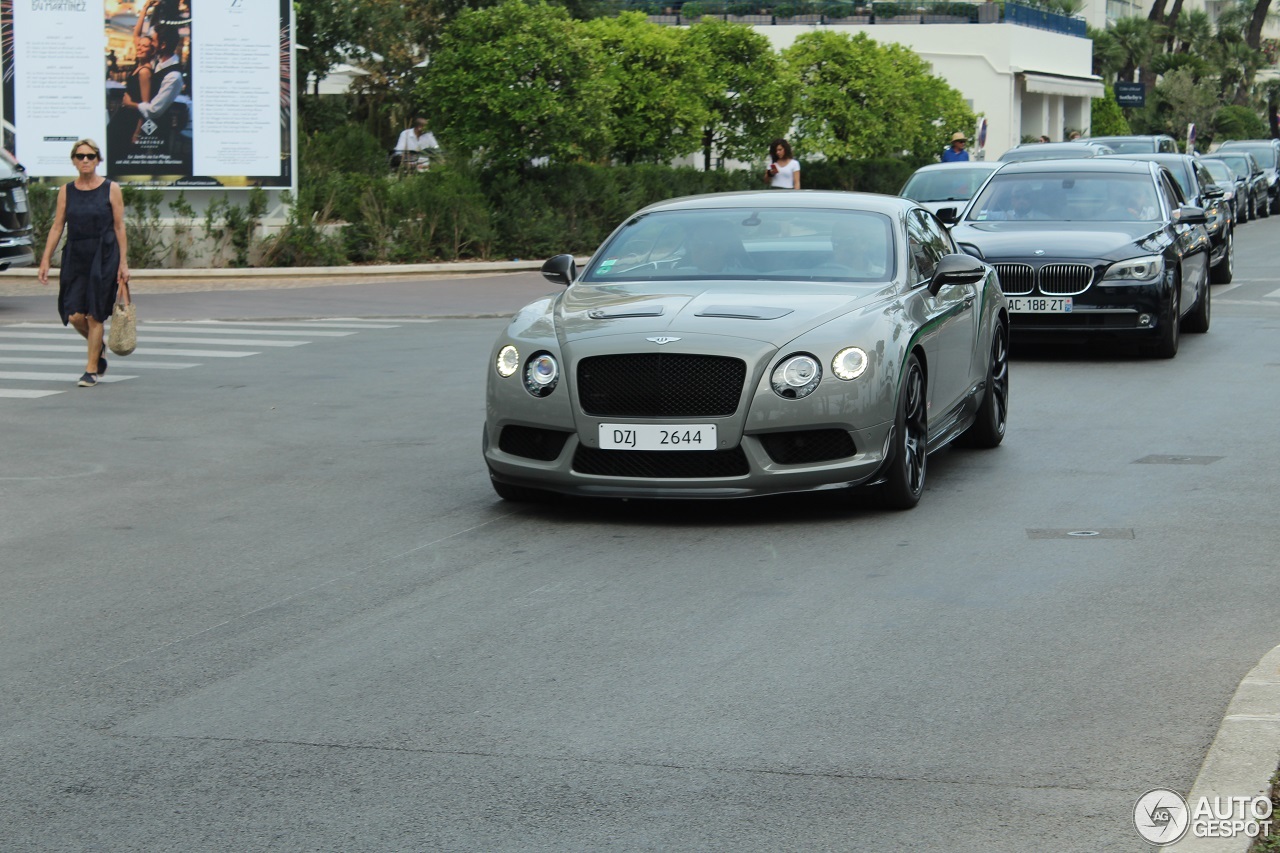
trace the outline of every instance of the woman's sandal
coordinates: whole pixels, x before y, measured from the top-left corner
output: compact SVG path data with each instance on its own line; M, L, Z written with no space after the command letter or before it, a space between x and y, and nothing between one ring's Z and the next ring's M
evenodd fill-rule
M99 356L97 375L102 377L107 371L108 367L108 363L105 357Z

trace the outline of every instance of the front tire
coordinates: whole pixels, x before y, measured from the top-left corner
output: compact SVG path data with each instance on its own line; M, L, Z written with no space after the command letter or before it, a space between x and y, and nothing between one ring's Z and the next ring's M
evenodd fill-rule
M903 510L915 507L922 496L927 470L927 435L926 384L924 372L916 355L911 354L904 365L904 378L899 396L892 451L886 480L881 487L881 501L887 508Z
M1183 321L1184 330L1189 333L1204 333L1209 330L1211 317L1211 289L1207 280L1201 290L1200 297L1195 306Z
M955 442L959 446L985 449L994 448L1002 442L1006 429L1009 387L1008 332L1004 324L998 321L994 326L991 356L986 379L986 390L975 421Z
M1234 229L1227 233L1225 250L1222 258L1217 265L1213 266L1210 271L1210 281L1215 284L1223 284L1230 283L1233 277L1234 255Z
M1169 359L1174 358L1178 352L1180 339L1180 297L1181 283L1180 275L1175 278L1172 288L1172 294L1168 314L1161 318L1162 328L1158 330L1157 340L1150 348L1150 354L1156 358Z

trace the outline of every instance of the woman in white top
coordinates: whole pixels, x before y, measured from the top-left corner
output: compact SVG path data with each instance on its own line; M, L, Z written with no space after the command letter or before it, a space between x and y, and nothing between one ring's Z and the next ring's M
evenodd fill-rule
M800 163L792 157L792 148L786 140L780 138L771 143L770 150L771 162L765 174L765 180L772 188L801 189L800 171Z

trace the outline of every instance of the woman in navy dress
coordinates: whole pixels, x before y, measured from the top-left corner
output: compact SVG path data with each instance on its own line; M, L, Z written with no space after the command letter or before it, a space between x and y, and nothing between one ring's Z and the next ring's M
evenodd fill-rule
M111 314L116 301L129 302L127 252L123 199L119 185L96 173L102 152L91 139L82 139L73 146L72 161L77 173L76 179L59 190L56 211L37 274L41 283L47 285L52 256L65 228L68 232L61 263L58 309L64 325L70 324L88 341L86 372L77 383L82 387L93 387L108 368L103 354L103 323Z

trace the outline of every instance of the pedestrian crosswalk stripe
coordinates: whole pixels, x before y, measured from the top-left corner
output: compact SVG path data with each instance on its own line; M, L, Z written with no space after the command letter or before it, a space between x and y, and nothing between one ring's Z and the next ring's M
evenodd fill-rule
M326 337L343 337L358 334L354 331L314 330L301 331L293 329L281 330L274 329L268 330L250 330L238 328L214 328L204 327L196 328L174 325L139 324L138 333L140 337L149 337L151 332L174 333L206 335L251 334L291 337L303 336Z
M1280 298L1280 289L1279 289L1265 295L1269 298Z
M55 373L8 371L0 371L0 380L19 381L76 382L80 377L80 373L59 374ZM111 375L100 376L98 381L108 383L124 381L137 378L132 375L120 375L112 373Z
M266 348L295 348L320 341L355 335L360 331L399 328L400 321L371 322L358 319L330 318L318 320L274 321L161 320L141 322L138 327L139 346L127 360L113 360L113 371L98 380L104 384L125 382L139 377L135 374L125 374L120 370L147 369L183 369L200 366L200 362L177 359L208 359L241 358L258 355ZM56 322L27 322L0 326L0 386L0 398L35 399L73 391L84 364L86 343L74 330ZM12 387L43 382L59 384L60 388ZM404 322L434 322L415 319Z
M39 390L17 389L10 389L0 388L0 398L39 398L64 393L60 390Z
M133 354L178 356L182 357L235 358L251 356L261 354L256 351L229 351L182 349L169 349L138 347ZM42 343L20 344L0 343L0 351L28 351L86 353L85 344L73 345L49 344Z
M199 320L195 321L181 321L183 325L211 325L244 326L270 328L275 327L287 328L328 329L396 329L398 325L353 322L305 321L240 321Z
M328 321L354 322L362 325L367 324L389 322L399 324L428 324L437 322L437 320L432 318L370 318L340 317L338 318L328 318Z
M293 347L305 345L310 341L286 341L259 339L202 339L197 342L203 345L285 347ZM41 339L69 339L68 334L52 332L10 332L0 331L0 338ZM146 335L139 331L139 338L149 343L197 343L189 338Z
M83 366L86 358L55 358L0 356L0 364L19 365ZM129 369L144 368L167 369L184 369L198 366L198 362L170 362L138 360L130 356L128 363Z

